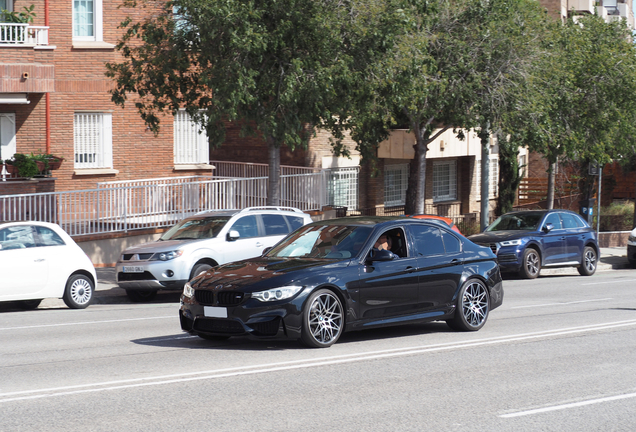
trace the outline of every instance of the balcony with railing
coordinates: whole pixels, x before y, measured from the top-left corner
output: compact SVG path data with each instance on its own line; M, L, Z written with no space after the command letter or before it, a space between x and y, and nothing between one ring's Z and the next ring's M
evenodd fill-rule
M49 46L49 39L48 34L49 30L49 26L37 26L26 23L18 23L0 22L0 47L34 47Z

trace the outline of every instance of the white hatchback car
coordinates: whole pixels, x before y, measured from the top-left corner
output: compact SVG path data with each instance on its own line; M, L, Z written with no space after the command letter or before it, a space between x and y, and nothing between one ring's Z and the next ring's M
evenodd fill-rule
M128 296L131 300L139 302L152 300L159 289L181 290L186 283L195 276L215 266L231 262L260 256L264 249L273 246L288 234L300 227L312 222L309 215L296 208L284 207L251 207L239 210L205 211L184 219L170 229L157 241L147 243L126 249L122 254L116 265L116 274L118 285L126 290Z
M19 306L25 309L36 309L43 298L62 298L68 307L76 309L86 308L92 301L97 280L95 269L89 257L59 225L43 222L5 222L0 224L0 301L17 301Z

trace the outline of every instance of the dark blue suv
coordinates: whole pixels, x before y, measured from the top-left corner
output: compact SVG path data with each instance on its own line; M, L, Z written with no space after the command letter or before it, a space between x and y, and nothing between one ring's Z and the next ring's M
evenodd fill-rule
M520 211L507 213L499 217L482 233L470 236L470 240L478 244L490 247L496 255L502 272L517 272L524 278L537 278L542 267L556 267L575 266L581 275L590 276L595 272L599 255L597 234L584 219L572 211L556 209L552 210Z

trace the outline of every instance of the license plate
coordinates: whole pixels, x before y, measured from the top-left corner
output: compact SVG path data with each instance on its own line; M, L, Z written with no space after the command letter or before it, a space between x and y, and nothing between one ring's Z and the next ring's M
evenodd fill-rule
M204 315L207 317L222 318L226 318L228 317L227 313L227 309L223 307L204 306Z
M126 273L142 273L144 272L144 268L140 266L124 266L123 268L123 272Z

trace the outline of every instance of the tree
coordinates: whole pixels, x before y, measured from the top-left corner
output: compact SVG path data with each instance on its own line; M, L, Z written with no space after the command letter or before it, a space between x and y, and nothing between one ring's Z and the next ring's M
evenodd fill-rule
M499 126L502 113L510 107L509 94L518 81L522 81L536 38L545 16L534 0L493 0L486 2L474 0L449 1L437 0L427 2L403 2L404 19L399 21L403 32L396 31L389 47L376 62L370 63L366 75L368 85L373 86L373 109L369 110L367 105L361 105L366 111L361 113L355 106L350 124L354 131L365 130L368 138L370 125L384 131L401 120L415 135L415 156L411 163L405 213L424 213L426 170L426 156L429 144L451 127L461 136L463 128L479 127L484 140L489 141L491 131L488 125Z
M142 118L154 133L159 133L161 114L173 114L182 107L205 130L212 146L219 146L224 142L226 122L239 122L244 134L260 135L267 144L270 170L268 189L268 205L278 205L280 200L280 146L285 145L292 149L306 145L314 127L330 116L339 101L335 96L333 77L342 75L342 70L349 63L343 56L343 24L352 14L352 4L327 0L287 0L265 1L230 0L223 2L200 0L175 0L166 2L153 0L127 0L123 3L129 7L144 7L153 12L136 20L130 18L121 24L126 30L117 47L123 56L123 62L107 64L107 75L115 80L116 86L112 93L112 101L123 106L131 94Z
M552 168L562 156L585 162L594 160L602 164L609 162L610 158L622 154L629 154L636 126L636 99L636 52L629 29L623 21L614 21L607 23L597 15L581 18L576 22L569 20L563 25L556 22L545 45L546 54L534 66L534 70L530 77L529 96L520 107L524 120L520 128L524 130L530 150L542 153ZM549 183L548 208L552 208L554 199L554 172L549 168Z

